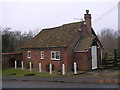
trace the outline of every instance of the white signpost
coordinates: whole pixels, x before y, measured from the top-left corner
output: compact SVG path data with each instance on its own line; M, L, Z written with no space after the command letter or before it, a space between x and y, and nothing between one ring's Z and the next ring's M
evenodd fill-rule
M52 64L50 62L50 74L52 74Z
M77 65L75 61L74 64L74 74L77 74Z
M23 71L24 69L23 61L21 62L22 68Z
M15 70L17 67L17 61L15 61Z
M39 63L39 72L42 72L41 67L41 63Z
M30 61L29 65L30 67L30 71L32 71L32 63Z
M66 65L62 64L62 74L65 75L65 66Z

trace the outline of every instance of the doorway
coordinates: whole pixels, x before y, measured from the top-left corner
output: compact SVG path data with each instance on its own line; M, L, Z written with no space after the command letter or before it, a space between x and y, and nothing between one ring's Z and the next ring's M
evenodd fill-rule
M92 60L92 70L97 68L97 46L92 46L91 48Z

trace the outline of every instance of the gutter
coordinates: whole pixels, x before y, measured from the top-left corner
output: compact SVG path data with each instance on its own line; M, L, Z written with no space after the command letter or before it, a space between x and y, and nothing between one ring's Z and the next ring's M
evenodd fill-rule
M73 51L76 52L80 52L80 53L84 52L88 52L88 50L85 50L81 51Z
M61 47L44 47L38 48L34 47L36 48L32 47L22 48L20 49L52 49L55 48L55 49L59 48L57 49L62 48L63 49L67 47L65 46Z

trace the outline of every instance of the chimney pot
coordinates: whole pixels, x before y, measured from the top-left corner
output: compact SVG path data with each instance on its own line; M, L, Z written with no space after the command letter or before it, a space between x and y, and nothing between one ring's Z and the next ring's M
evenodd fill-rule
M89 10L86 10L86 14L89 14Z

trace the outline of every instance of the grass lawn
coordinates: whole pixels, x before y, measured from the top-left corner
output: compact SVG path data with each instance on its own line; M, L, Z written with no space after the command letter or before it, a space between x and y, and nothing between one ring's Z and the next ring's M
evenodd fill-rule
M46 77L51 76L61 76L57 74L53 74L51 75L48 73L42 73L35 71L24 70L16 69L5 69L3 70L2 71L2 75L5 76L25 76L27 74L36 74L34 76L38 77L41 76L48 76Z
M74 75L73 72L67 73L64 75L61 74L63 73L54 73L53 71L53 74L49 74L49 72L45 72L43 73L42 71L42 73L35 71L24 70L18 69L13 69L15 68L11 69L6 69L2 70L2 76L13 76L22 77L26 75L27 74L36 74L32 77L54 77L52 76L57 77L62 77L60 76L66 77L70 77L83 76L83 77L86 75ZM84 72L82 71L80 72L78 73L80 73Z
M42 71L42 73L35 71L24 70L16 69L5 69L3 70L2 71L2 76L11 76L24 77L27 73L27 76L30 76L31 75L31 77L54 77L52 76L57 77L116 77L119 75L116 73L111 73L110 75L110 73L107 75L108 74L104 75L105 74L101 75L89 75L82 73L84 72L78 72L82 74L77 75L74 75L73 72L69 73L65 73L67 74L63 75L60 73L54 74L56 73L50 74L48 73L50 72L45 73L47 72L43 73ZM32 76L33 73L35 75ZM30 75L28 75L29 73Z

